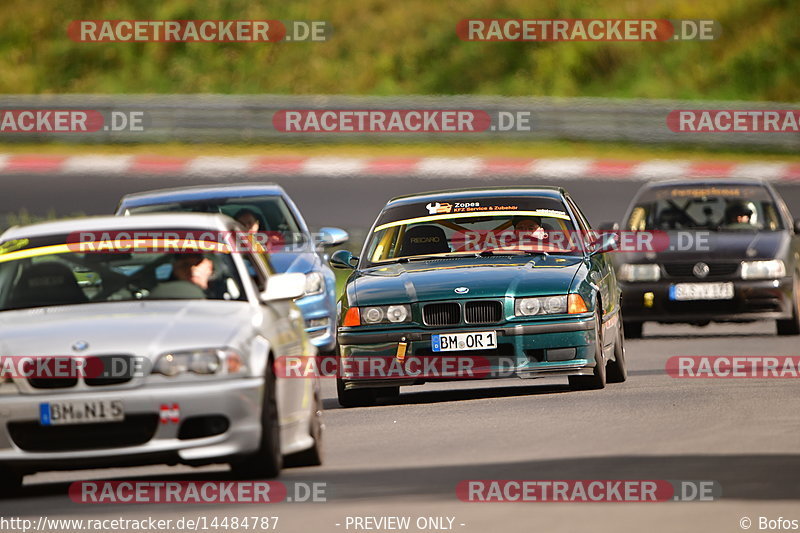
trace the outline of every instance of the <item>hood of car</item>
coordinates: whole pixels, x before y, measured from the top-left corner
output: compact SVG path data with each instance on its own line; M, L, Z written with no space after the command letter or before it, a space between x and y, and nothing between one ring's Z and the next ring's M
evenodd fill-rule
M395 263L385 266L372 268L359 272L347 287L350 305L372 305L455 299L469 299L489 297L550 295L567 293L577 270L582 263L582 258L557 256L540 257L514 256L515 257L449 258L403 263Z
M164 352L187 349L230 346L243 329L251 327L253 308L246 302L204 301L149 301L97 303L0 312L0 355L12 356L131 354L153 358ZM79 352L72 348L77 344L85 343L89 346Z
M738 231L738 232L668 232L669 240L661 239L653 242L659 250L654 253L637 252L613 254L618 261L629 262L656 262L661 263L691 261L736 261L781 258L788 248L791 236L785 231L763 232Z
M312 252L282 252L278 253L270 253L270 262L277 273L307 273L317 269L318 264L320 260L317 254Z

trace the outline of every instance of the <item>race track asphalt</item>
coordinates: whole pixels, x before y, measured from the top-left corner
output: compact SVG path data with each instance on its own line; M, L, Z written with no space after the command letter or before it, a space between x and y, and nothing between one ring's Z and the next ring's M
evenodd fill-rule
M20 496L0 502L0 517L51 518L182 518L269 515L280 516L277 531L318 533L367 530L348 527L347 517L382 516L453 517L453 530L466 533L523 532L741 532L740 519L751 518L753 530L759 530L759 517L800 519L800 396L797 379L676 379L664 373L667 358L678 355L800 355L798 337L775 337L772 322L738 325L684 326L646 325L644 339L627 341L630 380L598 391L572 392L563 378L446 383L406 389L398 400L368 408L342 409L337 405L334 382L323 381L327 456L323 467L285 470L280 479L288 485L298 482L326 483L326 503L280 503L268 505L90 505L73 503L65 494L70 482L81 479L226 480L226 467L152 467L38 474L28 477ZM455 488L460 481L480 479L626 479L715 481L722 495L714 502L616 503L471 503L458 500ZM295 199L312 226L337 225L350 229L367 227L386 199L409 192L488 185L529 185L529 179L293 178L277 179ZM63 179L45 176L5 177L0 213L26 206L33 213L111 213L122 193L188 183L180 177ZM640 182L608 182L587 179L562 181L594 223L618 220ZM793 212L800 215L800 186L779 185ZM413 527L407 531L446 531ZM225 181L247 181L233 176Z

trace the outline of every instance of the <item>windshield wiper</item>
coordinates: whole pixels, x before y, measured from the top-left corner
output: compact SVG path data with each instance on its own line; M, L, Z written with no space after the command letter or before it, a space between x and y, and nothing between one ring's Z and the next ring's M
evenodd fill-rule
M484 250L476 253L476 257L481 257L502 256L527 255L536 256L541 255L545 257L549 257L549 253L545 251L523 250L505 251L501 251L497 252L492 250Z
M471 254L474 257L509 256L523 255L536 256L541 256L548 257L549 253L545 251L519 250L507 251L500 251L485 250L472 254L466 253L460 253L449 255L425 255L404 257L400 257L393 260L392 263L405 263L417 261L425 261L441 259L453 259L461 257L470 257Z
M393 262L398 263L406 263L412 261L423 261L430 260L447 258L449 256L433 255L420 255L422 256L417 256L401 257L394 260Z

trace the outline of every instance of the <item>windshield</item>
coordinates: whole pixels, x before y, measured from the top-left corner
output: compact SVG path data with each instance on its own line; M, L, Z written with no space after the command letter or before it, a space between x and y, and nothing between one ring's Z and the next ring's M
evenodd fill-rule
M246 296L234 262L229 254L219 252L183 253L151 251L138 253L100 252L80 252L65 240L58 242L33 242L24 239L0 244L0 311L29 308L104 302L140 300L204 299L221 300L245 300Z
M426 202L402 205L382 212L368 241L366 259L369 264L421 259L432 257L452 256L548 253L575 255L582 253L582 249L569 239L575 236L573 223L561 201L550 197L513 197L509 198L480 198L448 202Z
M627 222L627 229L636 231L651 230L763 231L776 231L784 229L778 211L769 193L763 186L736 186L705 187L687 186L654 189L641 197L632 211Z
M173 202L132 207L127 209L127 214L140 214L160 212L180 212L221 213L237 220L250 231L264 232L270 236L269 243L274 244L298 244L305 243L306 239L291 211L282 197L273 195L261 196L196 200L181 202Z

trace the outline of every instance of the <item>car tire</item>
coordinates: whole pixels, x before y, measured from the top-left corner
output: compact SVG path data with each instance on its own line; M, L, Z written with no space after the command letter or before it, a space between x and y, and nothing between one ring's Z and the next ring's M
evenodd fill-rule
M792 305L792 318L784 320L776 320L777 334L781 336L800 335L800 282L798 276L795 276L793 280Z
M337 377L337 395L338 401L341 406L346 408L359 407L365 407L374 405L376 401L376 393L374 389L370 388L362 388L346 390L344 381Z
M375 390L376 397L382 399L395 400L399 398L400 394L400 386L394 386L392 387L380 387Z
M283 466L287 468L314 466L320 466L323 462L323 443L324 425L322 419L322 405L319 396L315 393L314 409L311 416L310 427L310 434L314 442L313 446L306 450L289 455L284 459Z
M271 363L267 365L264 387L264 394L262 402L261 424L262 428L259 449L255 453L236 460L231 463L232 470L237 477L248 479L257 478L273 478L278 476L282 465L282 456L280 446L280 431L278 415L276 392L276 380Z
M22 486L24 476L20 473L12 469L6 467L0 466L0 498L8 498L18 495Z
M620 329L618 330L617 337L614 348L614 360L607 363L606 375L607 383L618 383L625 382L627 378L627 373L624 342L625 337L624 330L624 323L620 321Z
M642 338L643 334L643 322L624 322L625 338L633 339L637 339Z
M595 366L592 375L577 375L568 377L570 387L576 390L594 390L603 389L606 384L606 367L603 355L602 321L599 310L595 314L595 332L596 336L595 347Z

